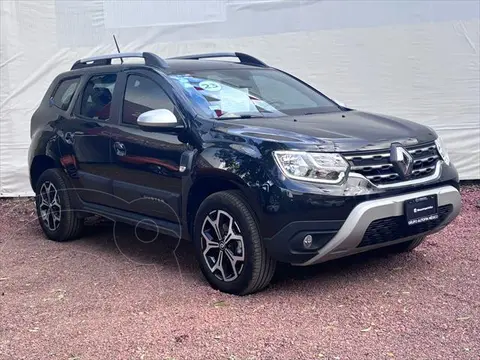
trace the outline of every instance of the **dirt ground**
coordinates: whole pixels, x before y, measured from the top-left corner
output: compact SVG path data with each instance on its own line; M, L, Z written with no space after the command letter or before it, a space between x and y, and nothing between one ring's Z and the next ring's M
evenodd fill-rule
M382 252L354 257L307 268L281 268L271 286L263 292L245 297L229 296L213 290L204 280L195 262L191 244L143 232L135 236L134 228L102 222L88 226L85 238L67 243L57 243L45 240L36 219L31 199L0 200L0 359L7 359L271 359L480 359L480 235L480 187L467 186L463 190L463 210L454 223L440 233L430 237L421 247L409 254L394 255Z

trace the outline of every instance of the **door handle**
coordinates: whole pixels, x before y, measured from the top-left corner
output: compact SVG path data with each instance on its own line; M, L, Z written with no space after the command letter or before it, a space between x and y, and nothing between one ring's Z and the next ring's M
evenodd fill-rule
M124 144L119 142L114 142L113 146L116 154L118 156L125 156L126 154L126 148Z
M74 133L68 132L66 132L64 136L64 138L65 142L69 144L73 144L74 140Z

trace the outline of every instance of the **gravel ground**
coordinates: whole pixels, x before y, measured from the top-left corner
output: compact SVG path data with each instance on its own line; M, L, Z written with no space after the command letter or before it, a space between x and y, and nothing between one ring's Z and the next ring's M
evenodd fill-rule
M480 207L480 187L469 186L463 189L463 211L454 223L440 233L430 237L422 246L410 254L390 255L382 252L345 259L309 268L283 268L271 286L264 292L246 297L229 296L211 289L203 279L195 263L191 245L170 238L152 239L152 234L142 233L137 241L132 228L99 222L88 227L86 236L80 240L62 244L45 240L36 221L31 200L0 200L0 359L330 359L480 359Z

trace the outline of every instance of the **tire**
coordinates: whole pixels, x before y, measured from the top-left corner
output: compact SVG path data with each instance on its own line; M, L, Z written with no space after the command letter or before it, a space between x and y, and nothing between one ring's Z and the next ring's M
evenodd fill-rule
M421 245L426 238L426 236L421 236L409 241L402 243L394 245L395 252L399 252L400 253L405 252L409 252Z
M212 287L226 293L238 295L245 295L257 292L265 288L270 282L275 272L276 262L268 254L262 242L257 223L252 212L240 192L236 191L222 191L208 196L201 204L195 218L194 227L194 243L196 256L203 274ZM219 232L215 231L214 224L218 224Z
M84 224L83 219L79 218L72 207L72 200L70 190L71 184L67 176L59 169L47 169L40 177L36 185L36 206L37 216L44 233L48 239L59 242L71 240L79 237L83 229Z

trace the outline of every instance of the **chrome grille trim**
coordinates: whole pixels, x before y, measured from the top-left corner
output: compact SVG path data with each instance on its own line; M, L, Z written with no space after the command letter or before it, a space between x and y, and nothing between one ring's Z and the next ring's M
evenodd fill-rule
M431 175L411 180L404 181L387 184L376 184L372 182L360 173L350 172L348 177L365 179L367 181L374 187L381 189L396 188L406 186L419 184L436 179L439 177L441 171L441 167L444 161L440 160L436 163L435 172Z
M351 169L352 171L359 170L369 171L371 169L382 169L386 170L393 167L393 165L389 163L389 164L370 165L366 166L352 166ZM422 158L414 160L414 166L417 166L422 164L426 162L432 162L439 159L439 155L433 155L431 156Z
M431 150L435 150L436 148L436 146L434 144L429 146L421 148L409 150L407 149L412 155L415 155L420 152L423 152Z
M394 179L398 177L398 174L394 173L390 173L392 174L373 175L365 176L366 178L371 180L372 179L379 178L386 179L391 178L389 179Z
M439 159L439 156L437 155L433 155L428 157L417 159L414 160L414 165L422 164L423 163L428 161L430 162Z
M383 169L381 168L387 169L394 166L391 164L380 164L380 165L362 166L353 166L352 165L351 170L369 170L366 168L377 169Z
M363 160L377 158L388 158L390 157L390 153L382 153L384 152L377 154L362 154L356 155L358 154L343 156L348 160L354 160L361 159ZM413 155L417 155L419 153L437 149L436 148L435 144L430 146L414 149L407 149L408 152Z
M382 153L380 154L375 154L357 155L343 156L348 160L355 160L359 159L364 160L364 159L383 158L388 158L390 157L390 153Z
M366 179L375 186L380 187L389 187L402 186L413 181L418 182L428 181L431 177L435 175L439 169L440 157L435 144L430 144L417 147L406 147L406 150L413 156L413 169L409 179L403 181L390 162L390 153L380 149L377 153L370 151L366 153L346 153L344 156L351 165L350 170L352 175L357 174Z

